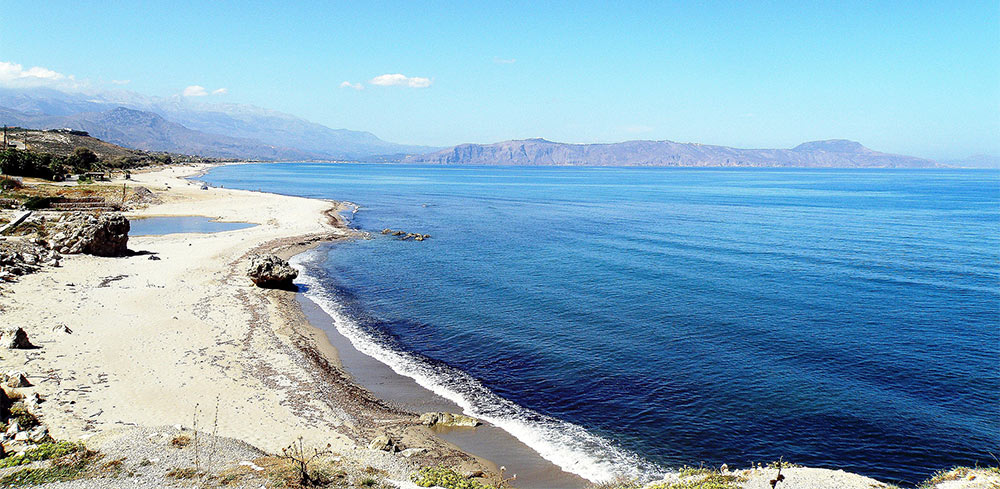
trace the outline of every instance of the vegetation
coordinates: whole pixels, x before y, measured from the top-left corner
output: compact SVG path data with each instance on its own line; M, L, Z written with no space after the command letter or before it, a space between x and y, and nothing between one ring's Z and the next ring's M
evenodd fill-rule
M40 424L37 418L25 408L23 404L16 404L10 407L10 414L8 420L8 424L14 421L16 421L19 427L23 430L33 428Z
M956 480L965 478L975 471L980 471L989 474L993 474L1000 475L1000 466L995 466L991 467L954 467L950 469L938 471L929 479L918 486L923 489L927 489L932 488L943 482Z
M18 466L37 461L47 460L64 456L79 451L86 449L82 444L63 441L59 442L51 442L43 443L34 448L28 450L21 454L11 456L6 458L0 459L0 468L5 468Z
M91 171L110 170L124 170L156 164L171 164L175 159L168 153L143 153L125 156L119 156L102 160L98 154L86 147L77 147L70 153L64 155L9 148L0 152L0 172L6 175L55 180L60 180L68 173L78 174Z
M448 489L490 489L480 482L466 478L452 469L440 465L433 467L423 467L417 472L411 475L411 481L421 487L428 487L439 486Z
M301 435L296 442L282 450L282 458L292 463L296 471L298 484L304 487L311 487L322 486L329 482L329 476L324 472L317 469L311 465L319 458L331 453L329 444L322 450L313 448L312 453L308 453L304 448Z
M23 188L23 184L19 181L13 178L11 178L0 176L0 190L15 190Z
M741 478L734 475L716 473L712 473L700 478L696 477L685 481L654 484L646 489L736 489L740 487Z
M17 487L38 485L47 483L74 480L85 476L89 465L100 456L97 452L86 450L80 450L53 461L51 465L47 467L21 470L0 478L0 487Z

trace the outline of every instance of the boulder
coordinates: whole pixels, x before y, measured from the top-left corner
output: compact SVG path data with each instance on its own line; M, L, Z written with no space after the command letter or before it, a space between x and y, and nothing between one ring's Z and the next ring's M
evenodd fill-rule
M9 371L4 377L4 385L11 388L16 388L29 387L32 385L28 380L23 372L15 371Z
M48 428L44 426L37 426L28 432L28 440L36 443L40 443L45 442L51 440L48 432Z
M10 413L10 408L13 403L13 401L6 393L3 389L0 389L0 420L8 420Z
M73 254L83 253L99 256L124 256L128 254L127 244L130 224L126 217L116 214L99 214L77 213L66 213L55 222L51 231L51 238L48 243L49 247L62 253Z
M372 440L369 445L369 449L391 452L398 452L400 447L388 434L381 434Z
M0 345L9 349L29 349L34 347L30 342L26 333L22 328L17 327L0 330Z
M247 274L257 287L291 290L296 289L292 281L297 277L298 272L288 264L288 262L276 256L269 254L258 254L251 257L250 264Z
M400 455L405 458L409 458L411 457L420 455L428 451L426 448L408 448L400 452Z
M455 414L444 412L430 412L422 414L419 418L419 422L423 425L430 426L474 427L480 425L482 422L475 418L460 414Z

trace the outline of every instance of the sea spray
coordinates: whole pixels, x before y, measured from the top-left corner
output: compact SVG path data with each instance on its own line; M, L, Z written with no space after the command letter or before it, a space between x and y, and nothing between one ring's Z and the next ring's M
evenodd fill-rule
M653 480L663 473L663 469L617 446L611 441L589 432L581 426L556 419L526 408L497 395L467 373L423 356L395 348L364 329L344 311L335 294L330 292L315 275L310 272L325 255L321 248L292 257L290 263L301 272L298 281L306 286L305 296L316 304L332 318L334 327L359 351L387 365L396 373L413 379L422 387L455 403L462 408L464 414L485 420L509 433L560 468L594 482L608 481L620 477L643 480Z

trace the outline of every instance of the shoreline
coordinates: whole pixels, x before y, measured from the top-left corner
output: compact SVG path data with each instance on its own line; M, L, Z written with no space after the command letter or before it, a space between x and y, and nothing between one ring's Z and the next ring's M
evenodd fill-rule
M397 373L388 365L357 349L350 338L346 337L335 327L334 320L324 308L306 293L299 292L296 299L308 322L336 351L343 367L359 385L370 391L376 398L410 412L445 412L462 413L462 408L453 402L422 386L415 379ZM533 449L503 429L485 420L481 420L483 424L473 429L463 428L432 428L436 435L467 453L486 458L496 471L499 465L504 465L507 474L517 474L517 487L525 489L570 489L587 487L590 482L575 474L565 471L543 457Z
M49 267L3 286L3 323L24 328L38 350L13 350L0 361L4 369L22 369L32 385L18 391L44 399L36 414L56 439L87 440L98 434L140 427L173 426L210 426L219 436L238 439L274 455L300 437L308 447L330 445L333 450L386 471L394 480L405 480L417 467L442 464L495 479L496 464L461 451L417 422L416 415L391 406L356 384L341 366L337 352L318 329L309 324L293 292L255 288L243 273L249 256L259 251L292 256L323 242L350 236L339 217L337 204L326 201L230 189L203 189L184 178L213 165L162 168L133 175L132 181L116 181L108 185L144 186L155 193L160 202L124 214L129 217L201 215L220 220L256 223L252 228L208 234L177 234L131 237L128 248L139 253L123 258L104 258L87 255L68 255L60 268ZM370 441L385 433L406 447L421 447L422 453L405 458L367 448ZM60 324L69 327L70 334L57 329Z

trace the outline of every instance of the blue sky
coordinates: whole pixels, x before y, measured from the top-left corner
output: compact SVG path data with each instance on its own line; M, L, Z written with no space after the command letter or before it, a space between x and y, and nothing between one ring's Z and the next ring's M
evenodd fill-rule
M332 127L367 130L393 142L438 145L537 137L570 142L609 142L633 139L666 139L745 147L790 147L807 140L842 138L857 140L874 149L937 158L962 157L979 153L1000 153L1000 2L604 2L135 2L45 2L3 1L0 22L0 61L53 70L95 87L120 88L163 97L204 87L203 101L247 103L288 112Z

